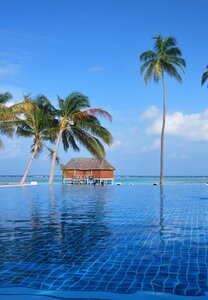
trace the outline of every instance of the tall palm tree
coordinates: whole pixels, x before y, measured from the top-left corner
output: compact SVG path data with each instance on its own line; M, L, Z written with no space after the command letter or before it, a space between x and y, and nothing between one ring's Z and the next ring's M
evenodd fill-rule
M26 96L24 100L20 106L18 106L19 112L21 116L16 122L17 129L16 132L17 136L20 136L33 138L32 153L31 158L29 162L25 172L22 178L20 183L24 184L34 159L43 149L45 147L50 150L45 144L44 142L48 140L52 142L55 140L55 136L53 136L48 132L54 124L54 120L50 110L50 103L48 99L44 96L40 96L33 100Z
M101 159L105 156L105 151L102 142L106 143L107 145L111 145L113 140L111 134L105 127L101 126L101 124L97 117L101 116L107 118L105 119L111 120L111 115L106 111L102 109L98 108L90 108L90 104L88 98L84 95L80 93L72 93L64 99L58 98L58 109L54 108L54 112L56 116L57 126L53 129L55 134L57 135L56 140L55 146L53 152L49 184L53 184L55 165L56 159L59 147L61 140L62 140L64 150L67 151L70 147L76 151L80 151L78 143L82 145L93 155Z
M12 95L9 93L7 92L3 94L0 94L0 134L5 135L8 137L10 137L13 135L14 131L14 127L11 121L13 118L12 119L11 107L10 109L7 105L8 101L12 98ZM0 138L0 148L2 148L4 147L3 142Z
M206 71L203 73L201 81L201 85L205 85L204 84L208 79L208 64L206 67Z
M142 75L144 72L144 80L146 85L153 76L155 83L162 79L163 91L163 115L161 135L161 142L160 165L160 185L163 185L164 177L164 138L166 118L166 88L165 73L176 79L178 82L182 82L182 78L177 69L178 67L184 74L184 68L186 65L185 61L182 57L182 53L180 49L176 45L176 39L172 37L162 38L159 34L153 38L155 40L154 47L154 51L149 50L144 52L140 56L140 61L144 62L140 69Z

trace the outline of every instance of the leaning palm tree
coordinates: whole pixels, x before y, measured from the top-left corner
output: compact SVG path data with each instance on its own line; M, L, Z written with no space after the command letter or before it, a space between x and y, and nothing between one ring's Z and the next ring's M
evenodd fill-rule
M201 81L201 85L205 85L204 84L208 79L208 64L206 67L206 71L203 73Z
M12 137L13 134L15 129L14 126L14 124L12 122L14 115L15 114L12 114L12 108L7 106L8 102L12 97L13 96L9 93L7 92L3 94L0 94L0 134L5 135L8 137ZM0 148L2 148L4 147L3 142L0 138Z
M154 51L149 50L144 52L140 56L140 61L144 62L140 69L142 75L144 72L144 80L147 85L149 80L153 77L154 81L157 82L162 78L163 90L163 115L161 137L161 142L160 165L160 185L163 185L164 177L164 138L166 118L166 90L165 73L176 79L178 82L182 82L182 78L177 69L178 67L184 74L184 68L186 65L185 61L182 57L182 53L180 49L176 46L176 42L175 38L171 37L163 38L159 35L154 37L155 42L154 47Z
M50 150L44 142L48 140L52 142L55 140L55 136L52 136L49 132L50 128L54 125L54 119L51 113L50 108L50 103L45 96L40 96L36 98L38 99L33 100L28 97L30 96L25 96L24 100L18 107L18 113L21 113L21 117L17 119L16 124L17 128L16 132L17 136L21 136L26 137L33 138L32 153L31 157L25 172L21 180L20 184L24 184L34 159L36 157L39 155L45 146L49 151Z
M54 108L54 112L56 116L56 120L58 125L53 130L57 136L55 146L53 152L50 176L49 180L49 184L53 183L56 159L59 147L61 140L63 145L64 150L67 151L70 147L76 151L80 150L78 143L82 145L93 155L101 159L105 157L105 151L102 142L106 143L107 145L111 145L112 141L112 137L109 131L105 127L101 126L101 124L97 117L101 116L107 118L105 119L111 120L111 115L106 111L102 109L98 108L90 108L90 104L88 98L84 95L80 93L72 93L64 99L58 98L58 108Z

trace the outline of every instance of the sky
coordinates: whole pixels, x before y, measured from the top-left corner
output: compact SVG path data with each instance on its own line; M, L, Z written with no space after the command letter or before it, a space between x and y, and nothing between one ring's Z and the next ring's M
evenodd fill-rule
M208 63L207 20L208 0L171 1L167 0L45 0L1 0L0 34L1 38L0 53L0 92L9 91L13 96L12 103L21 101L24 95L29 93L34 97L43 93L56 105L57 95L63 98L76 90L88 96L92 107L101 107L111 113L113 118L112 123L102 122L112 133L115 142L110 148L106 147L106 158L116 169L115 173L121 175L159 175L159 148L162 108L162 85L152 81L146 86L140 72L139 56L142 52L153 48L153 36L157 34L175 37L187 64L182 85L167 76L167 122L165 146L165 174L169 176L174 175L208 175L208 88L200 85L201 77ZM29 161L32 139L17 138L9 139L2 137L5 147L0 153L0 174L18 175L23 173ZM49 174L50 162L45 152L34 161L30 174ZM60 146L59 156L63 165L72 157L91 157L83 147L79 153L69 150L66 154ZM55 174L61 174L58 166Z

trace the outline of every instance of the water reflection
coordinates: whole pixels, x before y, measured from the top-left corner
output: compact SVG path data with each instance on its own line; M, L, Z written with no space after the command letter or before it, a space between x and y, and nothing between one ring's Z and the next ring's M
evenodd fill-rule
M22 286L36 289L70 291L97 291L119 293L134 293L140 290L156 292L164 292L183 295L201 295L207 291L207 269L205 264L207 252L207 221L208 201L199 201L199 195L203 196L201 188L196 190L170 187L160 188L156 187L99 187L85 187L55 186L50 188L45 185L33 188L0 190L1 205L0 210L0 264L1 268L0 287ZM204 195L208 192L206 188Z
M104 188L96 191L92 190L74 189L71 191L65 187L54 190L54 186L50 188L41 198L33 194L29 189L24 191L25 203L29 211L29 216L24 220L16 220L9 222L4 222L0 229L1 236L0 255L0 263L11 261L17 262L23 259L40 263L51 263L72 265L76 262L83 262L91 257L93 251L97 246L102 252L102 242L99 247L99 242L106 240L111 234L105 220L105 205L106 201L105 197L106 193Z
M159 232L160 238L162 243L164 244L164 229L165 231L164 222L164 190L163 186L160 186L160 202L159 219Z

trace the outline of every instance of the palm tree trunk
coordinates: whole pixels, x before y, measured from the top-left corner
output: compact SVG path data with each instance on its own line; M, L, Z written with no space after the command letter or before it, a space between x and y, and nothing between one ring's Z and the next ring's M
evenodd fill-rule
M54 177L55 167L56 162L57 154L61 139L63 130L61 129L59 132L58 136L57 137L56 142L53 153L52 158L51 169L50 173L49 184L53 184Z
M162 71L162 75L163 91L163 118L162 123L161 140L161 145L160 162L160 184L162 187L164 180L164 137L165 133L166 115L166 86L164 76L164 71Z
M37 144L36 146L35 144L34 151L33 150L32 155L26 170L23 177L22 178L20 184L25 184L25 181L27 177L29 171L31 167L33 161L36 155L38 148Z

